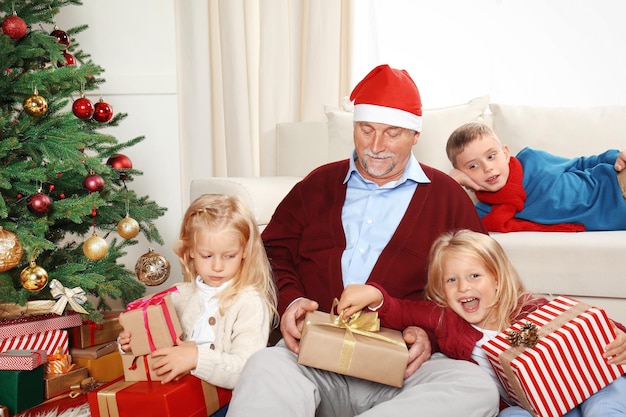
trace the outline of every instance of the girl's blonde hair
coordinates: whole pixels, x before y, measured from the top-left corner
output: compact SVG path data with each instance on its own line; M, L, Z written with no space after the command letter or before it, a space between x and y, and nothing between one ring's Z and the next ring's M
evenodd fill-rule
M239 273L225 290L220 293L220 314L224 312L243 288L250 286L262 294L275 323L278 316L276 307L277 301L271 267L252 211L242 199L236 196L212 194L205 194L200 196L191 203L184 216L181 227L179 239L174 245L173 249L180 261L186 282L192 282L198 275L190 252L195 248L197 235L201 230L218 231L226 228L238 233L241 245L244 249L244 256Z
M503 249L497 241L488 235L464 229L458 231L445 233L436 239L431 248L429 257L428 280L425 289L425 297L444 307L449 307L445 295L444 288L446 276L444 276L444 265L446 256L453 254L471 257L479 261L489 273L495 277L497 284L496 300L492 307L488 321L495 315L500 332L504 330L516 321L524 306L521 297L525 292L525 288L518 273ZM529 301L532 297L524 297L524 302Z

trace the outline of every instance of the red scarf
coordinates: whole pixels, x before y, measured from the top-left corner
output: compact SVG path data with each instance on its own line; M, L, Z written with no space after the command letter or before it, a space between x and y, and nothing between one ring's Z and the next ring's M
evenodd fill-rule
M578 232L586 230L584 225L572 223L547 224L542 224L526 220L515 218L515 214L523 209L526 198L526 194L522 184L523 182L523 168L521 164L515 157L511 156L509 164L510 170L509 177L505 185L499 190L495 192L479 191L475 193L478 201L491 205L491 212L485 215L482 220L487 230L499 232L528 231Z

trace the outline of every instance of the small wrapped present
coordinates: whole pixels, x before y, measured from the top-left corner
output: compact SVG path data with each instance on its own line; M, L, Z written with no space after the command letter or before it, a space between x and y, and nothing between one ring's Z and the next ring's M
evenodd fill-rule
M377 314L373 312L364 312L348 321L341 320L332 313L327 313L316 311L307 313L300 343L298 362L303 365L335 372L398 387L403 386L404 376L409 357L408 349L400 331L384 328L380 328Z
M84 348L78 348L74 347L70 348L70 353L73 359L79 358L92 359L96 359L106 355L112 352L118 351L118 346L117 342L108 342L101 344Z
M47 352L43 350L33 350L27 349L25 350L10 350L0 354L0 370L32 370L47 362Z
M63 351L59 347L55 353L47 356L47 362L45 366L45 375L50 377L58 375L67 373L72 370L76 366L72 362L69 354L61 352Z
M49 399L54 397L71 391L71 387L80 383L89 376L87 368L76 366L68 372L63 374L50 374L44 376L45 390L45 399Z
M0 339L4 339L31 334L41 333L47 331L71 328L82 324L82 319L79 313L69 312L65 315L59 315L52 313L23 317L7 319L0 319Z
M126 310L119 315L119 320L125 330L131 332L131 351L134 356L146 355L159 348L173 346L182 335L182 328L169 294L172 291L177 291L176 287L172 288L147 298L143 298L129 303Z
M182 417L205 417L214 413L230 401L231 391L211 385L189 374L178 380L163 384L157 381L132 382L128 381L117 381L106 385L97 390L87 393L92 417L113 417L122 416L145 417L161 416Z
M12 416L22 411L40 404L44 401L44 366L42 365L32 370L6 371L0 371L0 404L6 405Z
M96 358L78 358L73 356L72 361L79 366L83 366L87 368L90 376L99 382L109 382L125 374L123 370L122 356L119 351L116 350L103 356Z
M36 300L32 301L29 301L23 306L13 303L0 303L0 318L4 319L21 318L36 315L46 314L51 312L55 304L55 300Z
M28 334L8 338L4 339L0 339L0 352L4 352L8 350L45 350L49 354L53 354L60 348L63 353L68 353L68 334L67 330L58 330L50 330L38 333Z
M123 328L119 321L119 317L120 311L104 312L103 317L104 321L101 323L96 323L90 320L84 321L82 325L74 328L71 336L71 346L78 348L84 348L115 341Z
M124 379L127 381L159 381L165 379L167 375L158 376L152 368L155 359L153 359L148 355L134 356L127 354L125 355L121 355L122 359Z
M622 375L626 373L626 366L609 365L602 355L607 344L615 339L615 333L604 311L561 295L540 308L489 341L482 346L509 398L534 415L542 417L557 417L561 416Z

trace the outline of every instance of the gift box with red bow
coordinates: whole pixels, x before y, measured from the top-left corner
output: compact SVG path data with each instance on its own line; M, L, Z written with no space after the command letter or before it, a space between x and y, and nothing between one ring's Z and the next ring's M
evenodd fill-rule
M122 311L111 311L103 313L103 320L100 324L90 320L85 320L82 325L74 328L71 337L71 346L78 348L85 348L102 344L109 342L115 341L123 328L119 321L119 315Z

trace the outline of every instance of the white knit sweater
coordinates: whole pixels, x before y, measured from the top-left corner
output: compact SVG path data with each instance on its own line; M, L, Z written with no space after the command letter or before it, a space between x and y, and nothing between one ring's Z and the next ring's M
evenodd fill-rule
M269 318L270 314L260 294L252 288L242 290L237 296L236 300L224 315L215 314L216 323L213 327L215 335L214 350L206 345L198 346L198 364L192 374L214 385L231 389L235 386L246 360L256 351L267 345L270 329ZM178 292L169 293L183 328L183 341L191 335L197 320L202 317L203 304L195 282L177 284Z

